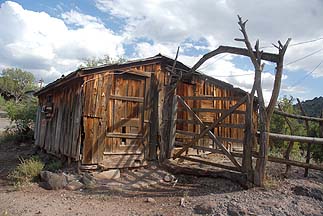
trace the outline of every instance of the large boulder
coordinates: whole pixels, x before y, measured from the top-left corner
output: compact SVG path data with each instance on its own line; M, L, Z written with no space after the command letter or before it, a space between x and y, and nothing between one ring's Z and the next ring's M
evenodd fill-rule
M57 190L65 188L65 187L67 184L67 180L66 176L62 174L58 174L48 171L41 171L40 175L41 179L41 181L40 186L41 186L46 189L51 190Z

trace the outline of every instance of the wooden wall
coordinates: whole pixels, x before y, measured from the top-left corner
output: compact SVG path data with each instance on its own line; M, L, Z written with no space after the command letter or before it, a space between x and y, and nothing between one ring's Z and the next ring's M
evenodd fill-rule
M35 144L46 150L49 153L57 155L64 155L73 158L77 160L79 156L81 140L81 124L82 104L80 87L82 83L82 80L77 80L64 87L59 88L45 93L39 96L39 107L37 113L37 119L35 127Z
M157 128L150 124L156 123L150 119L155 102L158 98L157 91L151 90L158 88L158 83L156 79L160 74L161 70L159 64L150 64L127 68L118 68L118 71L113 70L89 75L84 77L84 85L83 89L84 95L83 123L84 127L83 157L82 164L98 164L104 168L131 167L142 165L144 161L154 156L151 155L154 148L150 149L150 140L152 141L152 145L156 145Z

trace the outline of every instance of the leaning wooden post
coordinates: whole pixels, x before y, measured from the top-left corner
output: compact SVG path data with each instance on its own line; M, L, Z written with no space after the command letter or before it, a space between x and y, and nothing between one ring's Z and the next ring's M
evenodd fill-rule
M306 163L308 164L310 163L311 153L310 154L311 147L311 143L308 143L307 146ZM309 137L311 136L310 129L309 125L308 120L304 120L307 133L308 138ZM298 105L300 109L303 116L307 116L303 108L299 99L297 98ZM308 175L309 169L307 168L305 168L304 177L307 177Z
M174 127L174 125L171 120L172 120L173 112L173 103L176 90L179 79L175 74L175 70L178 56L179 52L179 47L178 47L175 59L173 63L172 69L168 84L164 88L164 99L162 107L162 115L161 134L160 151L160 155L159 160L161 163L166 159L170 158L171 154L171 143L172 145L171 135L173 132L172 127Z
M253 127L252 122L253 124L252 116L253 118L253 103L250 99L250 95L249 94L246 103L246 111L245 130L245 135L243 149L242 169L247 175L247 177L248 181L253 182L253 177L252 158L252 143L253 141L252 136L253 132L252 131Z

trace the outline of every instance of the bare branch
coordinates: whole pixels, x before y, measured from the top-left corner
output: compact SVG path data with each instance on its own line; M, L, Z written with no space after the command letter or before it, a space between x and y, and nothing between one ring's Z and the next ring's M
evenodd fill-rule
M249 52L248 50L244 48L240 48L227 46L219 46L218 48L206 54L191 68L190 72L196 71L204 62L213 57L220 54L224 53L228 53L246 56L250 57L249 56ZM279 60L279 56L275 54L265 52L261 55L261 59L272 62L277 63ZM254 55L256 55L256 52L253 52Z
M282 74L283 70L283 62L285 53L289 44L291 40L291 38L288 38L285 44L282 46L280 42L278 42L282 47L283 48L279 49L279 62L277 62L276 72L275 77L274 85L271 98L266 110L267 112L268 120L270 121L272 115L278 98L280 90Z
M275 48L280 49L279 46L278 46L273 43L272 44Z
M238 19L239 19L238 23L241 29L240 30L242 33L244 37L246 46L248 50L249 54L250 57L253 64L254 64L255 68L259 69L259 65L260 66L258 62L254 53L251 45L245 28L245 23L246 25L247 20L244 22L243 22L241 17L238 14Z
M235 38L234 40L236 41L245 42L245 39Z

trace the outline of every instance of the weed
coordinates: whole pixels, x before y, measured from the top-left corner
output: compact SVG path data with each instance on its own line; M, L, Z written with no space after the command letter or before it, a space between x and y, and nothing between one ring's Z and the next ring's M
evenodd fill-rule
M40 173L43 169L44 167L44 163L39 160L40 159L36 157L32 157L28 159L24 159L22 158L20 159L20 163L10 174L9 172L8 178L15 182L15 186L19 187L25 184L27 184L37 179Z
M59 160L54 160L50 161L47 165L46 163L45 169L50 171L54 172L62 168L63 166L62 162Z
M275 189L279 187L281 185L282 181L282 180L279 176L271 175L266 175L265 184L265 188L271 189Z

